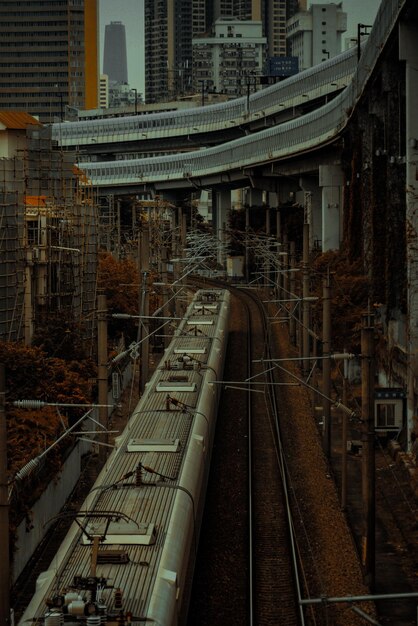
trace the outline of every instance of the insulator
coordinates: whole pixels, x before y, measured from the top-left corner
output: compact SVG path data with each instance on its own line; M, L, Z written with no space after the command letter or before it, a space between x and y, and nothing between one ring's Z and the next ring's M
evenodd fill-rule
M18 480L22 480L27 476L33 472L34 470L39 464L39 459L35 458L36 459L31 459L22 469L17 472L15 478Z
M27 408L38 409L44 407L47 403L43 401L39 400L19 400L12 402L15 407L23 408Z
M107 620L107 605L103 604L99 604L98 607L98 611L100 618L100 624L103 626L106 624Z
M89 615L86 620L86 622L87 626L100 626L101 622L101 616L99 615Z
M62 612L58 611L52 611L47 613L46 612L44 622L45 626L61 626L64 622L64 616Z
M64 603L67 605L71 603L72 601L77 600L81 600L81 596L76 592L69 592L65 594L64 599Z
M85 603L83 600L73 600L68 606L68 613L72 615L76 615L80 616L84 615Z
M114 595L114 608L117 609L121 609L122 607L122 590L119 588L115 590Z

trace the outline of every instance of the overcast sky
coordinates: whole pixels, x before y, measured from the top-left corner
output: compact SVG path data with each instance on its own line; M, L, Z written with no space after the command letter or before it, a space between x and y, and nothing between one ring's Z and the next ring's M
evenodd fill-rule
M105 25L113 21L120 21L125 25L127 45L128 65L128 79L130 86L135 88L144 95L144 62L143 43L144 39L143 30L143 0L100 0L100 37L101 41L100 62L101 70L103 61L103 45ZM343 9L348 15L347 33L342 37L357 37L357 23L372 24L381 0L343 0ZM326 3L326 0L308 0L308 5Z

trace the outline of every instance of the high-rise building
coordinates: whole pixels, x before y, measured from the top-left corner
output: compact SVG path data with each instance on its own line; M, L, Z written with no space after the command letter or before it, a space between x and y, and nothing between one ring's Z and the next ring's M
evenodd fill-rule
M241 20L250 20L261 21L263 25L263 35L267 37L267 57L273 57L286 56L288 52L286 42L286 21L292 17L296 12L306 10L307 0L215 0L214 5L213 21L219 18L232 17Z
M193 58L194 50L199 50L199 56L204 56L202 48L198 43L192 49L191 40L204 37L209 39L214 30L216 21L227 19L262 22L262 36L267 38L266 60L287 56L286 37L286 20L298 11L306 9L307 0L157 0L145 0L145 73L146 77L145 92L147 103L172 99L191 94L199 85L199 81L205 80L210 89L212 79L207 76L201 60ZM267 62L266 71L269 66Z
M146 101L150 103L172 99L191 94L193 90L192 73L192 37L206 33L208 26L208 2L204 0L151 0L145 0L145 91Z
M66 104L77 108L96 108L98 103L99 79L98 48L98 0L26 0L20 3L13 0L0 0L0 109L14 109L38 116L41 121L48 122L63 116Z
M295 14L287 23L287 39L291 49L291 55L299 57L299 71L304 70L325 61L341 52L342 46L342 34L347 30L347 15L342 8L342 1L338 4L316 4L311 6L309 11L303 11Z
M256 87L256 77L262 74L264 65L266 40L262 35L262 21L249 20L245 21L232 18L219 18L215 23L214 31L211 37L194 39L193 43L195 91L198 91L201 83L203 90L215 91L233 97L237 97L248 93Z
M125 25L121 22L112 22L105 27L104 50L103 69L103 73L107 75L110 83L127 84L128 82L127 59Z

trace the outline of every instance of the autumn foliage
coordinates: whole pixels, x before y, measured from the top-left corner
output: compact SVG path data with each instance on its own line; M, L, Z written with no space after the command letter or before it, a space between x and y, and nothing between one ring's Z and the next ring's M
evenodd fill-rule
M99 259L99 265L98 288L104 290L107 301L107 308L109 313L108 322L108 333L110 338L116 339L123 333L131 339L134 339L136 334L136 324L134 320L118 320L111 317L112 313L123 313L131 315L138 315L139 311L140 287L140 279L137 264L131 259L125 259L119 260L107 252L101 252Z
M86 362L83 367L78 361L66 361L62 359L49 357L39 347L29 347L19 343L0 342L0 360L5 364L6 376L6 413L8 436L8 461L9 473L11 477L29 461L53 443L66 426L78 419L87 409L82 407L69 408L45 407L41 409L23 409L12 406L15 400L40 400L53 403L78 404L91 404L93 389L90 381L95 372L92 365ZM66 444L71 444L71 439Z

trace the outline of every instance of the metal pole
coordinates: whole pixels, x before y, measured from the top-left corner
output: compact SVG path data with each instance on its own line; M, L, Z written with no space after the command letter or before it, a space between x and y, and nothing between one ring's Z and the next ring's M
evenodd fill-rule
M150 247L149 246L149 228L144 228L140 234L140 271L142 275L141 292L140 315L144 316L144 320L139 319L139 340L144 339L141 343L141 358L140 381L140 392L143 393L148 379L149 347L149 323L147 319L149 315L149 293L148 284Z
M99 421L103 429L99 440L106 445L107 442L108 412L107 402L108 392L108 376L107 363L108 359L107 336L107 306L105 294L98 294L97 299L97 324L98 346L98 393L99 413ZM103 462L106 458L107 450L105 445L99 445L99 459Z
M290 316L289 323L289 332L290 338L292 345L296 345L296 323L295 314ZM295 269L296 265L295 250L295 242L291 241L289 244L289 252L290 270ZM290 291L292 295L295 294L295 277L296 273L292 270L290 273Z
M163 316L169 317L168 296L168 291L167 287L168 277L167 269L168 251L166 246L163 246L161 252L161 277L163 284L162 290L163 308ZM164 344L164 348L168 346L170 341L169 336L165 335L163 340Z
M323 446L325 455L329 458L331 454L331 407L329 398L331 389L331 365L329 356L331 351L331 310L330 287L329 274L323 282L323 354L326 357L323 361L323 393L325 397L323 401L323 419L324 423L323 432Z
M342 422L342 473L341 496L341 507L342 511L346 511L347 501L347 451L348 429L348 415L343 411ZM344 406L347 406L347 378L344 371L343 384L343 392L342 401ZM344 370L346 369L346 363L344 360Z
M249 283L249 227L249 223L250 223L249 219L250 215L249 211L249 206L246 206L245 209L245 264L246 282Z
M303 279L303 284L302 295L303 299L302 306L302 372L307 373L309 365L305 359L309 358L309 303L307 299L309 295L309 274L308 270L309 256L309 224L304 222L303 229L303 261L302 265Z
M5 409L5 368L4 364L0 364L0 561L1 565L0 588L0 626L9 626L10 622L10 586L9 551L9 504L7 478L7 433Z
M374 329L372 315L366 315L361 333L362 371L362 419L363 423L362 438L362 480L363 514L362 560L366 585L373 591L375 582L375 469L374 446Z

